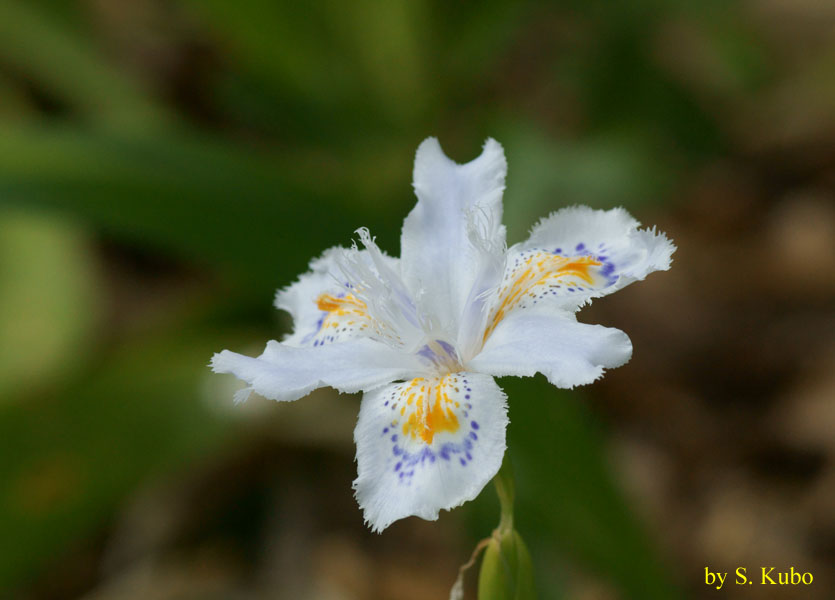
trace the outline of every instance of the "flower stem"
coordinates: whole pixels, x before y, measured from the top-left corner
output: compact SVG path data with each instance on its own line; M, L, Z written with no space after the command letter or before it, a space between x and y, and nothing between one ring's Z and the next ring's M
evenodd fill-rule
M493 480L500 503L500 522L498 528L498 533L505 534L513 530L513 507L515 495L515 489L512 468L508 454L506 452L500 469Z
M486 545L479 575L478 596L479 600L535 600L536 596L530 555L521 537L514 528L513 507L515 496L515 488L510 461L506 453L501 467L493 480L500 503L500 522Z

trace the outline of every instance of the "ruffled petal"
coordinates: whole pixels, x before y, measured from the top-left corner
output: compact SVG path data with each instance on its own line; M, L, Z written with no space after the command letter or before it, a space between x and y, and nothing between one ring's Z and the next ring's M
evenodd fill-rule
M609 294L655 271L668 269L675 247L662 232L638 229L639 224L622 208L605 211L579 206L558 210L535 226L528 240L509 249L502 282L492 299L481 340L486 340L508 314L542 305L575 310L593 298Z
M436 138L428 138L417 150L414 171L414 188L419 201L405 220L401 240L401 268L404 281L417 297L423 313L434 316L438 321L435 326L446 331L458 331L462 315L470 304L485 290L495 286L501 278L503 259L505 244L505 230L502 224L502 196L507 165L502 148L495 140L488 139L480 157L460 166L445 156Z
M630 359L632 351L631 342L625 333L617 329L579 323L571 312L538 309L518 311L503 320L488 339L481 353L468 363L467 368L496 376L531 376L540 371L554 386L568 388L593 382L603 374L604 368L611 368L623 365Z
M349 250L335 246L311 261L309 272L301 276L298 281L276 293L275 306L290 313L293 319L293 333L283 339L282 344L298 347L316 346L344 341L365 336L370 323L366 305L352 294L353 285L339 267L339 259Z
M265 350L257 359L226 350L214 355L211 362L212 371L219 373L230 373L249 384L235 399L239 401L245 400L250 391L254 391L270 399L281 401L295 400L320 387L330 386L342 392L352 393L362 390L370 390L395 380L413 377L425 370L425 365L417 355L398 352L383 344L369 339L357 339L349 341L314 347L295 347L273 341L268 342Z
M575 206L558 210L542 220L534 227L528 240L513 248L520 253L540 251L572 260L584 258L590 262L589 273L593 281L580 282L579 288L570 292L563 287L563 295L576 294L581 303L586 299L611 293L635 281L644 279L651 272L669 269L675 245L662 233L653 229L639 229L640 225L625 209L597 210L584 206Z
M376 333L381 329L379 320L374 318L374 309L368 305L368 295L360 292L381 279L380 270L384 271L387 278L398 278L399 260L385 255L372 243L372 248L368 250L349 249L338 247L331 248L310 263L310 271L300 277L298 281L278 292L275 301L276 307L290 313L293 317L294 327L293 333L283 339L282 344L298 347L319 346L365 337L379 337Z
M358 476L354 483L357 498L368 524L378 533L396 520L412 515L431 520L437 519L440 510L453 508L475 497L498 471L505 451L506 411L506 396L490 376L466 371L443 376L418 378L380 388L364 395L355 434L357 448Z
M425 317L419 312L415 301L399 275L399 262L386 256L379 248L366 228L361 228L356 231L365 249L360 251L355 247L343 254L338 260L340 268L352 285L351 296L362 304L368 319L367 335L400 350L414 351L423 342Z

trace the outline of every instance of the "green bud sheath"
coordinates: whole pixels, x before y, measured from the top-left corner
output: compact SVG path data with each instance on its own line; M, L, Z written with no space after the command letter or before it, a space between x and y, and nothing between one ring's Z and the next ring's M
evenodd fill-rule
M487 547L484 554L479 577L478 600L534 600L536 596L533 587L533 572L529 553L521 537L515 530L500 533L498 538L494 536Z
M533 583L533 571L529 553L521 537L513 526L513 505L515 497L515 490L512 469L507 454L499 471L493 479L500 502L501 514L499 526L494 532L484 552L479 577L478 600L536 600Z

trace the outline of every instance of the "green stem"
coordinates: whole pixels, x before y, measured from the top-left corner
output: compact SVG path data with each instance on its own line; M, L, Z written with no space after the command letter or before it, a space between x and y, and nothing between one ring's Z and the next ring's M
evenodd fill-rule
M498 534L507 534L513 530L513 507L515 495L515 488L512 468L509 457L506 451L501 467L499 471L493 479L497 494L499 499L501 511L500 521L498 529Z

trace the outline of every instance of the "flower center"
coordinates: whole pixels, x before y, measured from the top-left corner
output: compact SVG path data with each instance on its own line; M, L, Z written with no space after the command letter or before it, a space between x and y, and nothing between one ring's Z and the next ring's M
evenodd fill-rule
M447 374L460 371L462 367L458 354L454 346L444 340L430 336L426 343L418 350L417 354L432 363L437 371L442 374Z

